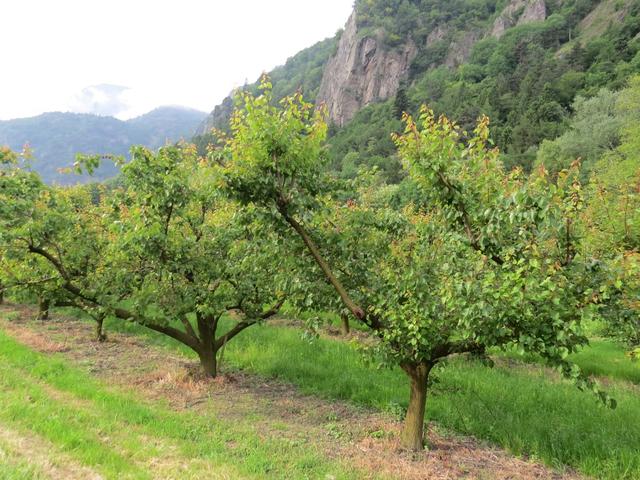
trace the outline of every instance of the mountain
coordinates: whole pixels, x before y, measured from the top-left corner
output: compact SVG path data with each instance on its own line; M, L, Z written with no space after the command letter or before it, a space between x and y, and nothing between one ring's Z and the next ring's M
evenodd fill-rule
M188 139L193 135L206 116L204 112L183 107L173 106L169 107L160 107L138 117L129 120L125 123L140 137L139 143L145 145L155 148L164 144L168 139L173 141L183 138Z
M125 122L112 117L87 114L63 113L46 113L35 117L0 121L0 145L6 145L15 150L21 150L26 143L33 151L34 160L31 166L42 175L44 182L66 184L89 180L90 177L59 173L59 169L73 165L76 153L127 155L131 145L144 145L154 149L168 142L190 138L205 118L205 113L181 107L162 107ZM111 162L107 162L91 178L97 180L109 178L117 174L117 168Z
M327 105L330 125L330 154L334 167L345 176L353 176L360 166L379 167L391 182L400 180L401 171L389 133L401 129L400 117L404 111L415 114L423 104L458 121L464 129L470 129L481 114L487 114L492 120L492 136L501 150L506 164L530 169L535 162L541 143L562 136L570 126L576 100L596 96L603 89L620 90L631 76L640 71L640 0L356 0L354 10L345 27L336 36L299 53L270 74L277 99L302 88L308 100ZM226 129L234 102L229 98L214 110L200 129L203 134L211 127ZM255 90L255 84L243 88Z

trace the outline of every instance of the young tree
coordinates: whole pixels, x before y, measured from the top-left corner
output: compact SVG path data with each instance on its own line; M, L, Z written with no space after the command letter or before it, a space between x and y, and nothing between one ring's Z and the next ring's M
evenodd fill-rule
M422 449L427 382L434 366L451 355L468 354L484 355L489 348L514 348L539 355L584 387L594 388L605 402L612 402L565 357L588 341L581 329L581 320L588 315L596 293L585 287L588 273L579 254L574 224L581 206L580 186L573 172L563 172L557 185L542 170L527 180L520 171L505 172L499 162L497 150L488 148L488 119L482 119L473 135L464 143L459 128L445 118L435 119L432 112L424 108L418 123L406 115L406 131L395 139L407 170L423 200L398 210L390 208L379 187L364 188L346 205L323 194L323 144L326 128L321 114L298 95L282 100L280 107L272 105L269 81L263 80L261 96L243 95L244 109L236 112L232 121L233 136L228 142L227 187L247 208L260 207L276 225L286 224L305 246L315 266L301 273L309 280L321 273L345 307L380 340L378 350L392 363L399 365L410 380L410 398L401 441L405 449Z

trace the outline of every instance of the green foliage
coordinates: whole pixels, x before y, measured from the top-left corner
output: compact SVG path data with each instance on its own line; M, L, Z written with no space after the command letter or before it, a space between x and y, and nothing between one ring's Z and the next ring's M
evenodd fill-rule
M273 99L279 100L298 91L311 101L315 101L321 83L324 67L328 59L335 51L341 30L333 37L325 39L289 58L283 66L277 67L269 73L273 88ZM258 86L258 81L254 88Z
M580 322L592 314L600 285L592 285L585 259L579 255L575 225L583 204L581 188L574 172L564 172L556 184L543 171L526 180L518 169L507 174L498 160L498 151L488 147L488 119L484 118L465 143L461 129L444 117L435 118L432 111L423 108L418 124L407 115L405 132L394 137L406 169L424 200L420 205L405 205L400 211L389 207L388 192L363 179L361 187L346 204L323 195L320 158L324 129L299 96L283 100L279 109L270 105L270 85L265 79L260 97L244 95L245 110L235 113L232 136L227 143L228 164L225 170L226 185L232 195L249 208L256 206L288 224L308 250L316 265L302 265L298 275L308 283L304 307L327 308L327 302L316 303L314 281L327 281L350 313L373 331L380 341L373 349L390 363L401 365L412 379L412 396L405 431L407 438L414 437L412 422L418 422L419 438L407 440L406 447L415 449L421 440L423 407L416 405L415 391L426 388L426 378L431 367L452 354L468 353L482 355L489 348L513 348L538 354L584 388L592 389L608 406L616 404L566 358L587 342Z
M300 93L282 99L279 106L273 106L272 83L264 76L259 97L246 92L241 93L240 101L244 108L235 111L231 121L232 140L228 152L234 161L226 171L226 181L242 202L279 207L281 203L296 204L297 209L307 209L310 199L319 192L322 186L318 180L322 167L322 143L326 136L326 126L319 111L314 110L313 105L304 101Z
M428 35L439 26L447 24L453 28L460 29L468 27L470 23L486 20L496 12L497 0L455 0L445 2L438 0L356 0L355 5L358 23L362 36L369 35L381 31L384 44L391 47L404 43L408 37L412 37L419 45L424 44Z
M410 86L405 93L409 100L407 112L416 114L420 105L426 102L434 111L456 119L464 129L471 130L480 114L491 116L493 137L503 153L503 160L508 167L520 166L529 171L534 163L538 146L563 134L574 109L589 108L583 104L605 87L613 91L623 87L626 79L640 68L639 42L636 37L640 30L640 5L637 1L626 2L623 22L606 22L610 25L597 37L573 37L581 21L599 3L591 0L556 2L548 2L548 18L543 22L531 23L508 29L500 39L489 37L477 42L466 62L454 69L440 67L445 61L453 40L474 26L488 30L494 18L505 7L505 2L487 1L402 1L394 2L362 0L356 6L363 35L379 29L405 41L410 36L420 47L410 71ZM358 115L332 138L331 163L351 177L353 173L353 155L344 166L346 155L355 152L362 158L356 163L371 166L384 164L388 179L397 182L399 165L389 150L388 138L372 125L390 127L396 111L371 105L367 114ZM561 157L558 170L568 165L564 159L572 149L569 145L575 135L570 132L556 145L544 145L543 157L555 158L557 152ZM596 160L599 148L595 144L615 128L607 123L592 140L589 154ZM438 28L444 39L427 43L424 38ZM597 117L606 122L607 113L600 112Z
M398 114L401 110L416 115L421 104L427 104L437 113L456 119L464 129L472 130L478 117L483 114L492 118L492 136L501 149L503 161L507 167L520 166L529 172L537 158L537 150L542 143L556 139L567 131L577 96L588 100L605 87L613 92L623 87L629 77L640 70L640 43L637 38L640 28L640 4L635 0L627 0L617 9L600 9L586 21L585 17L607 1L585 0L547 1L547 20L509 28L499 40L488 35L474 45L469 58L457 68L443 67L456 45L455 41L474 29L490 32L494 21L508 4L505 0L358 0L355 5L359 36L375 36L381 49L403 46L410 38L419 49L408 73L408 82L395 99L366 107L342 128L331 127L330 135L329 166L345 178L353 178L361 168L378 167L387 182L398 183L404 177L388 133L399 131ZM326 61L334 53L339 34L297 54L271 73L274 103L299 90L311 101L315 100ZM227 131L234 105L231 96L216 108L207 122L207 128L214 127ZM203 134L198 140L202 156L213 138ZM259 84L247 85L242 89L257 95ZM592 33L594 21L600 26L597 35ZM550 156L557 151L544 151L542 156ZM610 21L613 14L622 21Z
M216 353L243 330L274 315L282 304L289 284L286 274L287 258L279 252L274 236L264 232L249 212L240 212L218 193L219 165L203 163L191 146L166 146L155 153L141 146L132 149L132 161L123 167L122 186L111 190L81 186L72 188L46 187L36 175L14 166L0 175L0 242L2 246L3 284L11 290L27 290L58 305L67 305L86 311L99 321L110 315L125 321L132 320L169 336L195 350L201 357L208 374L216 375ZM219 317L230 310L238 312L238 323L226 333L217 331ZM180 319L182 325L179 330L168 325L173 319ZM94 167L95 158L88 158L88 166Z
M543 175L533 175L526 181L518 171L505 173L494 150L487 150L488 120L482 120L466 145L459 142L459 128L442 117L436 121L431 111L425 110L418 125L408 118L405 135L397 137L400 153L426 201L423 224L416 233L428 236L414 240L399 250L415 252L429 244L432 251L424 251L424 260L416 258L404 267L396 266L397 271L406 270L413 286L418 279L426 283L418 291L434 291L434 297L421 306L418 297L409 318L419 318L421 308L434 308L428 314L429 323L433 322L433 331L427 329L422 336L427 342L447 331L448 343L457 338L466 339L485 347L516 345L524 351L536 352L571 375L577 372L564 362L565 357L586 341L578 319L589 312L582 307L588 302L587 273L575 255L575 233L567 226L576 221L581 202L579 185L567 174L556 185ZM415 295L401 303L413 304ZM433 279L426 274L431 269Z
M575 161L580 160L583 166L582 173L585 180L595 164L605 152L615 149L620 141L620 130L627 119L617 114L616 107L618 94L603 88L596 96L589 99L578 97L573 105L574 114L570 121L569 128L564 134L554 140L544 140L538 150L536 163L541 164L553 174L569 167Z
M337 44L342 32L338 31L335 36L321 41L289 58L283 66L276 67L269 75L273 88L272 100L276 102L296 92L303 93L308 100L315 101L319 90L325 65L329 58L335 51ZM219 130L228 131L232 115L234 111L234 99L233 95L224 99L220 105L216 106L209 118L205 121L205 125L199 129L200 142L206 144L215 139L208 135L208 130L214 128ZM255 94L259 92L260 80L254 83L243 87L238 90ZM200 149L202 155L206 149Z
M640 109L640 77L635 77L628 88L620 94L617 107L619 116L626 119L621 132L621 142L617 149L606 152L593 169L588 192L588 207L583 218L584 244L590 255L598 262L600 274L605 280L607 287L606 293L612 299L602 311L608 321L608 330L610 334L633 346L640 346L640 140L640 119L637 114Z
M392 140L390 134L401 130L401 122L397 116L407 110L408 105L402 101L388 102L370 105L359 111L351 122L331 136L329 140L329 156L332 161L330 169L339 171L341 176L345 178L354 178L361 168L368 169L375 167L383 173L385 179L393 183L399 182L402 177L401 166L396 155L396 150Z

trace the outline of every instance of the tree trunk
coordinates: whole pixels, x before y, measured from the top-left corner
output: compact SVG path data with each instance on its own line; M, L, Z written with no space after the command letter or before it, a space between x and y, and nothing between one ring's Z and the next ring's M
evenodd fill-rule
M420 363L403 364L402 367L409 377L411 386L409 404L404 423L401 439L401 444L403 448L412 451L421 451L424 447L424 422L426 402L428 376L433 365L429 363L424 362Z
M100 316L96 318L96 340L101 343L106 341L107 338L103 328L104 316Z
M49 318L50 300L45 298L40 297L38 301L39 310L37 318L37 320L46 320Z
M198 351L200 362L205 374L214 378L217 376L217 350L215 346L215 330L217 326L209 319L199 316L198 317L197 321L199 336L199 343L200 345Z
M205 374L213 378L217 377L217 363L216 352L211 348L204 347L200 352L198 352L200 360L201 365Z
M0 305L3 305L4 303L4 287L0 282Z
M340 318L341 322L341 330L342 334L346 336L350 333L350 327L349 318L347 314L341 314Z

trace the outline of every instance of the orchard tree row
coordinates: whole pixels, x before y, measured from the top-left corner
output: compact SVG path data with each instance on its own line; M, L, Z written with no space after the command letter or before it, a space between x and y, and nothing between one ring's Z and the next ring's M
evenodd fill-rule
M122 177L112 184L60 188L45 185L17 153L0 150L0 290L19 298L39 298L43 317L52 304L80 309L96 320L97 340L104 340L103 319L134 322L172 338L196 351L205 373L216 376L219 351L245 329L274 317L286 305L288 314L326 311L349 317L371 332L370 355L405 372L411 388L402 441L405 449L423 449L425 404L430 373L438 363L453 355L485 358L500 349L535 354L611 407L616 404L566 358L589 342L583 326L594 318L605 319L610 331L631 343L639 341L638 298L640 287L640 165L638 151L638 124L625 134L621 147L596 166L593 180L583 188L578 163L552 176L541 167L529 175L503 167L489 139L489 120L482 116L473 132L463 132L456 124L424 107L417 119L404 115L404 131L392 136L408 178L400 185L385 185L375 171L364 172L353 181L338 180L327 167L326 128L322 113L297 94L274 103L271 84L265 77L259 94L240 93L230 132L202 158L193 146L183 144L161 148L158 152L134 147L131 161L122 166ZM638 83L627 101L640 103ZM82 167L92 169L97 159L87 158Z

